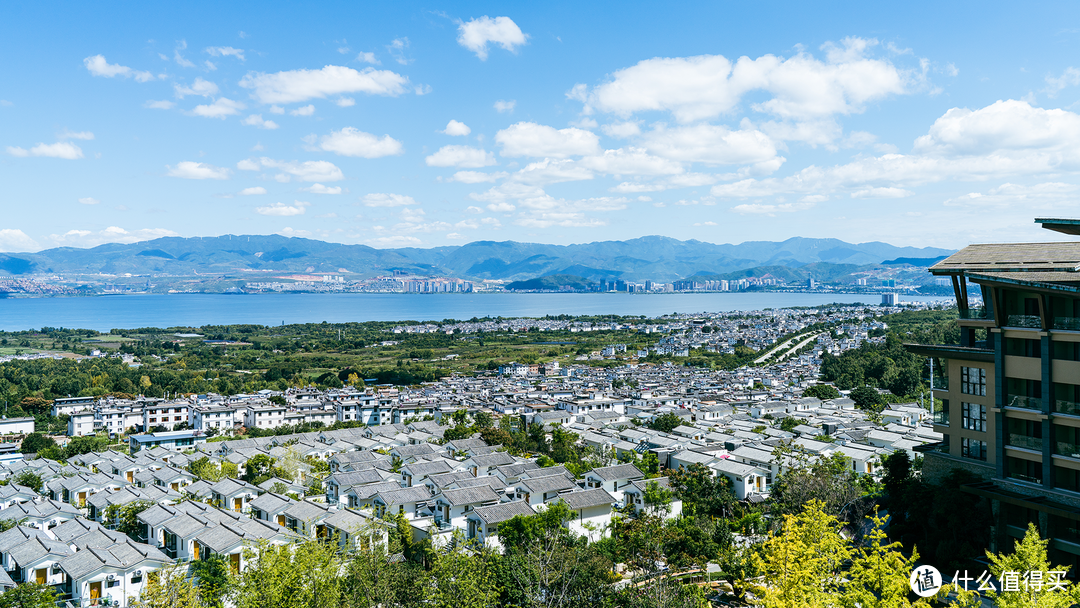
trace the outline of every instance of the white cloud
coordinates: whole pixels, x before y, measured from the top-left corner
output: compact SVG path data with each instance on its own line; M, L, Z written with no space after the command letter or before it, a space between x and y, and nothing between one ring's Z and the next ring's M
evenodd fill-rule
M21 230L17 229L0 229L0 252L35 252L43 248L37 242Z
M149 100L143 104L145 108L154 109L161 109L166 110L171 109L177 105L174 102L166 100Z
M1023 101L1005 100L974 111L966 108L954 108L949 110L932 125L928 133L915 140L915 152L936 155L970 155L1055 149L1065 151L1075 160L1080 140L1080 115L1066 110L1037 108Z
M470 206L466 208L466 212L469 213L475 214L479 214L483 213L483 210L478 207L474 206Z
M333 131L328 135L322 137L319 146L322 150L345 156L369 158L376 158L401 154L404 152L402 143L385 134L381 139L375 135L361 131L352 127L346 127L338 131Z
M87 131L73 132L66 129L58 135L58 139L67 139L90 140L95 139L94 133Z
M272 130L279 128L278 124L271 120L264 120L261 114L253 114L242 120L242 124L250 126L255 126L262 129Z
M348 67L328 65L319 70L297 70L272 73L248 73L240 82L240 86L253 90L252 97L262 103L285 104L347 93L363 93L375 95L397 96L404 92L408 79L391 71L368 68L358 71Z
M310 116L314 114L315 110L314 105L308 104L310 105L303 106L290 111L290 114L294 116Z
M394 207L415 205L416 201L411 196L389 193L370 193L363 197L364 204L369 207Z
M493 105L494 109L501 113L512 113L515 108L516 104L516 100L497 100Z
M185 40L180 40L174 50L174 61L179 65L186 67L195 67L195 64L181 55L180 51L187 49L187 44Z
M529 122L519 122L497 132L495 139L502 147L501 154L508 157L525 156L563 158L567 156L597 154L600 150L598 136L592 132L576 128L569 128L558 130L552 127Z
M336 106L343 107L350 107L355 105L355 99L347 97L343 97L338 99L334 102Z
M502 202L494 203L487 205L487 210L494 212L498 212L507 213L512 212L517 208L513 205L508 203Z
M214 83L197 77L190 86L174 84L175 97L181 99L188 95L197 95L207 97L216 95L219 91L218 86Z
M285 161L277 160L266 157L262 157L257 160L251 159L240 160L237 164L237 169L256 172L260 167L276 169L282 172L275 175L275 179L280 182L288 182L294 177L301 181L313 182L338 181L344 179L343 173L337 166L328 161Z
M754 110L785 118L803 119L861 112L867 103L891 95L909 92L916 77L885 60L868 57L867 52L878 41L847 37L840 45L825 44L826 60L822 61L803 51L788 59L767 54L755 60L745 56L734 62L718 54L678 58L652 58L615 72L609 81L588 92L576 87L571 92L572 97L586 102L586 111L598 110L624 116L643 111L670 111L680 123L715 117L733 110L747 94L760 90L771 97L752 106Z
M448 180L467 184L486 183L497 181L499 179L507 177L508 174L504 172L497 172L487 173L475 171L458 171Z
M146 82L154 79L154 75L149 72L133 70L132 68L117 64L108 64L103 55L99 55L84 58L84 64L90 73L94 76L108 77L109 78L120 76L126 78L133 78L139 82Z
M851 198L903 198L913 195L913 192L901 188L891 187L879 187L875 188L869 188L861 189L851 193Z
M464 123L451 119L446 127L442 132L451 136L466 136L471 133L471 129Z
M459 44L473 52L482 60L486 60L488 56L488 43L494 43L511 52L516 52L516 47L525 44L528 36L522 32L515 22L504 16L497 17L493 19L487 16L483 16L466 22L459 22L459 35L457 40Z
M222 97L215 100L210 104L197 105L189 114L210 118L219 118L223 119L228 116L237 114L242 110L246 108L245 104Z
M400 235L388 236L372 238L365 241L371 245L390 247L398 246L399 247L420 245L424 242L417 237Z
M1032 185L1005 183L997 187L989 189L986 193L974 192L946 200L942 205L951 207L973 206L982 210L994 208L1004 209L1051 210L1074 205L1076 194L1080 189L1080 185L1061 182L1045 182Z
M283 107L275 105L271 105L268 110L271 114L282 115L285 113L285 109Z
M300 188L301 191L317 194L321 194L334 195L341 194L343 190L341 187L329 187L319 183L316 183L310 186Z
M288 205L278 202L272 205L263 207L258 207L255 209L257 213L263 215L285 217L305 214L305 209L311 203L300 201L295 201L293 206Z
M359 61L375 65L379 65L380 61L378 60L373 52L361 52L357 55L356 60Z
M754 164L776 158L777 150L771 138L757 130L731 130L724 126L699 124L692 126L680 127L671 129L659 127L646 134L643 142L645 147L655 155L670 159L681 161L723 165L739 165Z
M242 61L246 60L242 49L237 49L230 46L222 46L220 47L207 47L204 51L212 56L232 56L237 58Z
M39 143L28 150L20 147L7 147L7 152L13 156L20 157L26 157L30 156L39 157L47 157L71 160L83 158L83 153L80 147L69 142L59 142L52 144Z
M84 198L79 198L78 201L80 204L89 205L95 205L100 204L100 200L90 197L86 197Z
M465 238L464 236L458 233L454 232L446 234L446 238L452 240L461 240Z
M773 204L743 204L735 206L731 210L737 213L744 214L753 214L774 216L778 213L788 213L807 210L813 207L815 203L805 202L799 202L797 203Z
M479 168L496 164L495 155L482 149L462 145L449 145L441 148L433 154L426 157L425 161L428 166L444 167Z
M640 125L636 122L632 121L625 121L625 122L606 124L601 129L607 136L618 138L626 138L638 135L641 133Z
M207 179L224 180L229 178L232 170L204 163L200 163L191 161L181 161L175 166L167 166L169 176L187 179Z
M696 226L716 226L717 224L716 222L710 221L707 221L703 222L697 222L692 225Z
M70 230L63 234L53 234L48 238L57 245L88 248L107 243L119 243L128 244L147 241L158 238L181 236L172 230L160 228L129 231L116 226L111 226L99 231L81 230Z
M412 61L405 54L405 50L409 47L410 43L408 37L401 37L403 38L394 39L386 48L390 55L401 65L406 65Z
M238 193L243 196L256 195L263 195L267 194L267 190L263 187L255 187L251 187L245 188Z
M584 167L600 173L622 175L669 175L682 173L684 169L680 163L650 155L644 149L631 147L625 149L605 150L601 155L586 157L580 160L580 165Z

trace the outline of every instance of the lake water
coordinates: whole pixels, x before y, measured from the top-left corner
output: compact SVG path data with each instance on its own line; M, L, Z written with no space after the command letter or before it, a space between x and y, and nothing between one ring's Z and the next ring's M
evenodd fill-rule
M105 332L114 328L192 326L242 323L272 325L311 322L344 322L464 319L475 317L537 317L562 314L578 315L605 314L657 316L672 313L714 312L842 303L880 304L879 294L732 293L622 294L616 293L552 294L479 293L475 294L262 294L240 295L204 294L138 295L0 299L0 331L38 329L44 326L93 329ZM937 297L904 296L909 301L934 301L944 299Z

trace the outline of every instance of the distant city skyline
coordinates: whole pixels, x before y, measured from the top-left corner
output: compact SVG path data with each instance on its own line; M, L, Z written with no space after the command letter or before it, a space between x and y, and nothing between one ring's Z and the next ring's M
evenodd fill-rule
M811 237L956 249L972 242L1056 239L1031 222L1035 216L1080 217L1080 58L1080 7L1067 3L823 7L789 2L762 6L697 2L674 5L551 2L542 4L459 3L437 6L409 2L367 5L331 1L308 6L187 3L182 8L112 3L76 6L45 2L8 8L0 28L0 202L0 253L179 236L278 234L377 247L433 247L485 240L570 244L658 235L720 243Z

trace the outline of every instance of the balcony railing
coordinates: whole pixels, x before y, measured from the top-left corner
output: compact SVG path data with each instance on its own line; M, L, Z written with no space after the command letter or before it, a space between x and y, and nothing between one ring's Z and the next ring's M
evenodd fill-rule
M979 308L970 308L966 311L960 311L959 318L962 319L986 319L990 318L984 306Z
M1007 318L1007 326L1012 327L1016 327L1037 329L1041 329L1041 317L1036 315L1009 315Z
M1043 447L1043 439L1039 437L1035 437L1019 434L1009 434L1007 440L1007 445L1022 448L1041 451Z
M1015 395L1008 398L1007 407L1011 407L1041 411L1042 409L1042 399L1037 397L1032 397Z
M1080 331L1080 317L1055 317L1053 321L1053 329Z
M1036 477L1024 474L1014 472L1007 474L1009 478L1028 482L1042 485L1042 480Z
M940 409L942 410L935 411L933 415L933 423L936 425L949 426L949 409Z
M1063 414L1076 415L1080 415L1080 403L1066 400L1057 400L1054 402L1055 412Z
M1058 455L1074 458L1080 458L1080 444L1069 442L1057 441L1054 446L1054 453Z

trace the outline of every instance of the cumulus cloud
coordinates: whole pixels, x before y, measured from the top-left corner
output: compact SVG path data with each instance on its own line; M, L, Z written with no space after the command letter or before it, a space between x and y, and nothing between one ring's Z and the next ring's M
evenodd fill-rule
M277 169L281 172L275 175L275 179L280 182L289 182L293 178L303 181L312 182L339 181L345 178L339 167L328 161L287 161L277 160L266 157L262 157L258 159L245 159L237 163L237 169L251 171L257 171L261 168Z
M605 150L601 155L582 158L580 162L581 166L600 173L623 175L668 175L681 173L685 170L680 163L648 154L646 150L639 148L629 147L625 149Z
M442 132L451 136L466 136L471 133L471 129L464 123L451 119L446 127Z
M416 201L411 196L389 193L371 193L364 196L362 199L365 205L369 207L394 207L415 205Z
M79 198L78 201L80 204L89 205L95 205L100 204L100 200L90 197L85 197L83 198Z
M317 194L321 194L334 195L341 194L343 190L342 187L329 187L319 183L316 183L310 186L300 188L301 191Z
M356 60L358 61L375 65L379 65L380 61L378 60L373 52L361 52L357 55Z
M368 158L377 158L386 156L399 155L404 152L402 143L388 135L380 137L364 132L352 127L346 127L338 131L333 131L328 135L322 137L318 147L322 150L345 156Z
M803 51L789 58L767 55L754 59L742 57L734 62L718 54L676 58L652 58L615 72L609 81L589 91L583 86L575 87L568 96L584 101L587 113L596 110L623 116L645 111L668 111L683 123L715 117L733 110L748 93L763 92L768 98L752 105L754 110L785 118L801 119L861 112L867 103L893 95L909 92L915 86L916 76L897 67L889 61L868 56L869 49L877 44L876 40L846 38L839 44L822 45L827 57L823 61Z
M771 138L758 130L732 130L724 126L702 124L675 128L658 127L646 134L643 141L644 147L657 156L680 161L722 165L740 165L760 163L775 158L777 154L775 145Z
M144 107L151 109L161 109L166 110L174 108L176 105L174 102L166 100L149 100L144 103Z
M1029 209L1050 210L1073 204L1080 185L1061 182L1045 182L1032 185L1006 183L985 192L973 192L946 200L943 204L950 207L959 207L972 206L981 209L997 208L1004 209L1013 209L1018 208Z
M310 116L314 114L315 110L314 105L308 104L310 105L303 106L290 111L290 114L294 116Z
M168 171L167 176L189 179L206 179L223 180L228 179L231 174L231 170L204 163L200 163L192 161L182 161L173 166L167 166Z
M14 253L17 252L35 252L43 248L34 240L20 229L0 229L0 252Z
M261 114L253 114L242 120L242 124L250 126L255 126L259 128L269 130L276 129L280 126L272 120L264 120Z
M879 187L875 188L869 188L861 189L851 193L851 198L903 198L913 195L913 192L902 188L890 187Z
M478 168L494 165L496 162L494 154L479 148L461 145L449 145L441 148L433 154L426 157L425 161L428 166L443 167Z
M826 194L839 190L860 191L869 188L887 188L908 189L912 186L948 180L982 180L1012 175L1028 176L1080 171L1080 115L1066 110L1036 108L1023 101L1000 101L980 109L952 108L931 126L927 134L918 138L911 154L889 154L858 158L850 163L828 167L809 166L785 178L749 179L714 185L710 192L716 196L739 198L770 196L781 194Z
M300 201L295 201L293 205L289 205L279 202L269 206L259 207L255 209L257 213L263 215L285 217L305 214L305 209L311 203Z
M251 187L245 188L239 192L239 195L245 196L254 195L263 195L267 194L267 190L263 187L256 186L258 187Z
M241 61L245 61L244 51L241 49L237 49L230 46L222 46L220 47L207 47L204 51L214 57L223 56L231 56L235 57Z
M497 100L493 105L494 109L501 113L512 113L516 105L516 100Z
M126 78L133 78L138 82L146 82L154 79L154 75L149 72L134 70L129 67L117 64L109 64L102 54L84 58L84 65L93 76L97 76L111 78L119 76Z
M119 243L128 244L147 241L159 238L181 236L172 230L160 228L152 228L129 231L116 226L111 226L99 231L73 229L63 234L56 234L50 235L49 239L57 245L79 247L93 247L107 243Z
M488 56L488 44L493 43L511 52L516 52L517 47L525 44L528 36L522 32L516 23L508 17L502 16L492 19L488 15L465 22L459 22L459 35L457 40L460 45L475 53L482 60L486 60Z
M197 77L190 86L178 84L174 84L175 97L181 99L188 95L197 95L205 97L209 97L215 95L219 92L218 86L214 83Z
M400 65L406 65L412 61L406 56L405 51L410 45L409 39L406 37L401 37L393 40L390 45L385 46L388 52Z
M229 116L239 114L240 111L246 108L245 104L222 97L215 100L210 104L204 104L198 105L189 112L193 115L210 118L218 118L223 119Z
M249 73L241 79L240 86L252 90L252 97L261 103L274 104L286 104L348 93L362 93L374 95L395 96L402 94L408 82L407 78L388 70L379 70L369 67L359 71L348 67L328 65L318 70L296 70L271 73Z
M638 135L641 133L640 125L636 122L631 121L607 124L600 128L607 136L618 138L626 138ZM591 122L595 124L596 121Z
M74 160L83 158L83 152L79 146L69 142L59 142L52 144L39 143L28 150L21 147L13 146L7 147L7 151L10 155L18 157L47 157Z
M495 141L502 146L501 155L509 157L526 156L563 158L574 155L587 155L599 153L600 149L598 136L592 132L572 127L559 130L549 126L528 122L519 122L497 132Z

